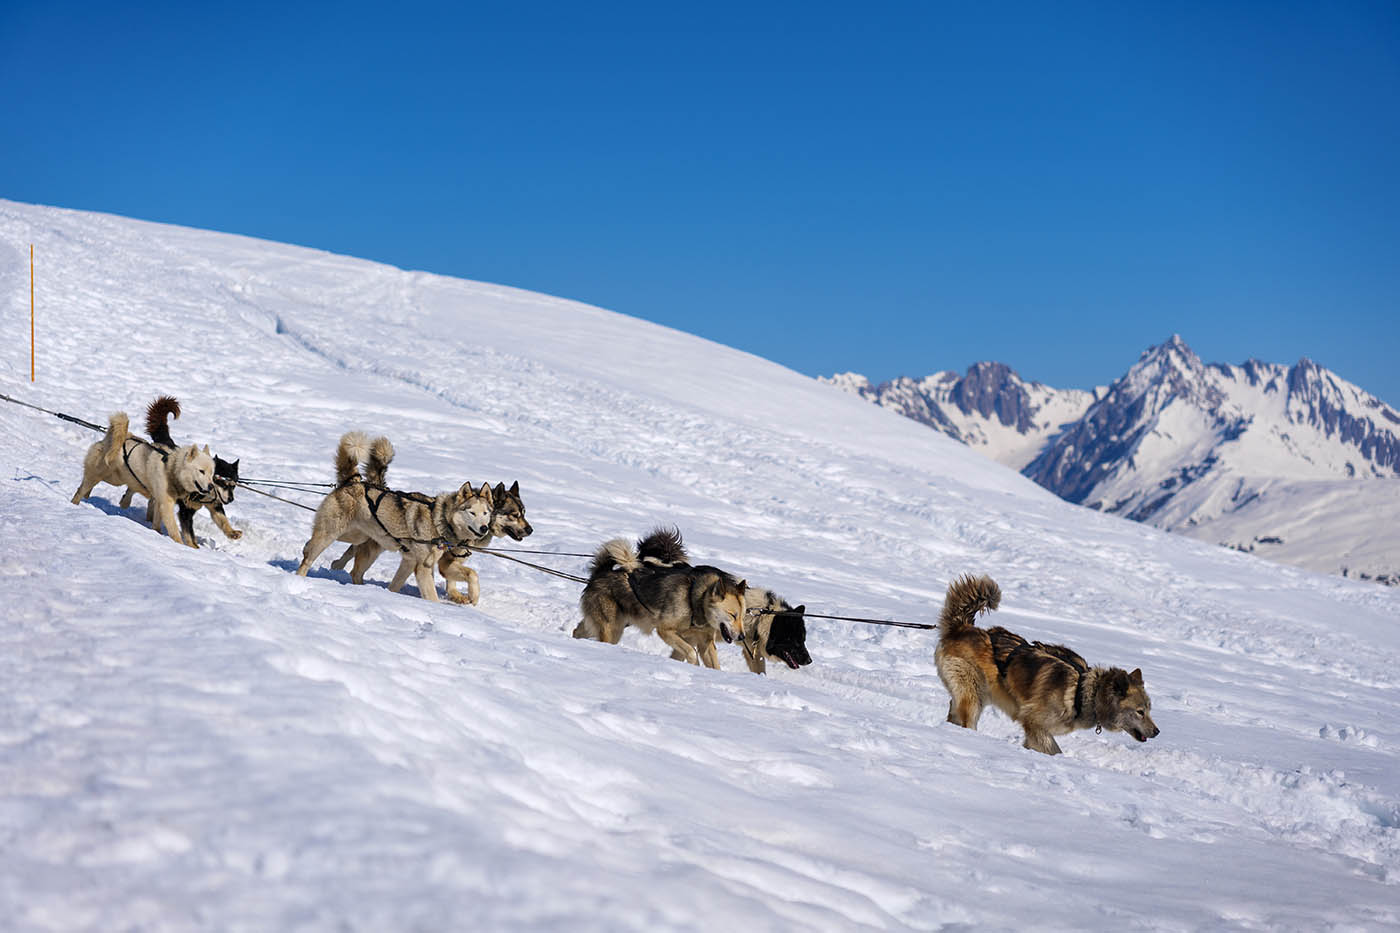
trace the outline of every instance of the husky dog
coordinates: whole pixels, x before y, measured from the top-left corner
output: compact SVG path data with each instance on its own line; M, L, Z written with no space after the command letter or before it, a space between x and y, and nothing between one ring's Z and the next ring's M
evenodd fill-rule
M727 642L732 642L734 632L741 630L747 584L718 568L666 562L652 553L644 560L627 540L615 539L602 545L593 558L588 582L580 599L583 618L573 632L574 638L590 638L617 644L625 627L631 625L656 634L673 649L673 656L689 663L719 667L713 650L702 654L693 644L701 640L695 629L719 634Z
M805 604L793 608L786 600L769 590L750 587L745 594L746 610L743 631L740 641L745 660L751 672L762 674L766 671L766 657L775 657L794 670L813 662L805 644L806 633L804 616Z
M948 722L975 729L982 710L989 701L1024 728L1024 747L1052 755L1061 751L1054 737L1085 728L1126 732L1141 743L1160 734L1150 715L1151 705L1140 668L1129 673L1119 668L1090 667L1080 655L1063 646L1031 642L999 626L984 630L975 625L976 614L998 608L1001 589L990 577L965 575L950 583L939 622L940 639L934 656L940 678L951 695Z
M462 542L479 538L489 531L490 509L468 481L455 491L436 496L392 490L371 481L370 477L382 477L395 452L386 437L370 442L364 433L352 430L341 438L334 459L337 484L318 507L297 573L304 577L317 557L336 539L354 544L372 541L382 550L398 550L402 561L388 589L396 593L413 574L423 598L439 602L432 567L446 549L463 547ZM357 564L354 582L362 582L364 568ZM362 460L366 465L364 478L358 472Z
M176 501L179 525L186 541L193 547L198 547L193 528L193 516L201 508L207 508L214 522L231 541L241 538L242 533L230 524L223 506L232 502L239 475L239 461L230 462L214 455L214 482L211 494L203 497L191 493L180 496ZM180 418L180 404L173 396L160 396L148 405L146 412L146 430L154 446L168 453L177 448L169 432L168 418ZM128 486L119 504L122 508L129 507L136 488ZM154 522L154 505L148 499L147 508L147 522Z
M195 445L164 450L144 439L130 434L128 414L120 412L111 415L106 437L90 446L85 455L82 480L71 501L76 504L86 498L98 483L132 487L149 499L153 527L192 547L196 546L192 534L186 539L176 519L175 505L178 498L189 495L206 498L213 495L214 461L206 446L202 451Z
M492 489L483 483L480 495L487 496L487 506L491 511L490 526L487 534L466 543L469 547L486 547L496 538L506 536L518 542L532 533L533 529L525 517L525 510L517 480L508 490L502 482ZM470 550L452 549L443 554L438 563L438 570L444 576L446 594L453 602L476 605L479 597L478 573L465 563ZM464 595L455 589L455 582L464 582L468 589Z
M745 592L745 614L737 636L750 672L765 673L767 655L777 658L795 669L812 662L805 645L806 630L803 615L806 606L794 608L779 596L766 589L748 587ZM637 543L637 555L644 565L662 567L689 566L689 560L679 529L661 527ZM718 668L714 630L708 627L692 626L680 633L709 667ZM673 650L672 659L683 660L681 652Z
M484 482L475 494L476 500L467 504L467 509L477 516L483 509L489 516L488 531L478 537L460 542L461 546L446 549L438 561L437 566L445 581L445 594L454 603L476 605L479 598L479 578L477 572L465 563L473 548L486 546L497 537L507 536L519 542L534 531L525 517L525 510L517 481L508 489L500 482L494 489ZM383 550L376 542L369 540L351 546L331 565L336 570L342 569L354 558L353 582L362 583L364 574ZM366 480L372 485L384 485L388 461L379 462L372 459L366 470ZM467 586L465 594L455 589L459 581Z

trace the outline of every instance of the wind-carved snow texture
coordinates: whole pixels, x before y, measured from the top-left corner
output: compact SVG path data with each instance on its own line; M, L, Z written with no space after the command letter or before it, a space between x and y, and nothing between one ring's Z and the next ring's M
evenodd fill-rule
M846 373L826 381L960 439L1072 502L1304 568L1400 585L1400 412L1306 358L1291 367L1251 360L1239 366L1205 364L1176 336L1147 352L1120 380L1093 393L1054 389L1025 381L1001 363L976 363L963 378L945 371L920 381L900 379L874 387L862 376Z
M0 379L7 395L98 422L168 391L185 405L172 434L240 459L244 476L326 482L337 437L351 427L389 434L399 452L389 475L402 488L437 491L470 481L520 481L538 549L577 551L666 522L680 525L693 554L824 612L933 622L947 581L960 572L989 572L1005 591L994 621L1032 638L1071 645L1093 662L1143 668L1162 736L1146 744L1088 730L1062 738L1058 759L1022 750L1017 726L990 710L976 733L947 724L930 633L810 620L811 667L749 675L734 647L721 647L722 672L671 662L661 642L628 632L620 647L574 641L578 586L479 554L482 600L475 609L386 592L396 562L386 557L357 588L324 557L307 579L293 574L311 523L307 512L242 491L228 511L245 536L230 542L200 514L197 552L152 533L110 486L71 506L90 430L0 402L0 575L6 596L0 650L0 915L15 929L627 929L1376 928L1400 923L1400 592L1276 566L1069 504L948 438L749 354L577 303L235 237L0 201ZM38 384L27 383L27 257L14 245L32 242L38 263Z

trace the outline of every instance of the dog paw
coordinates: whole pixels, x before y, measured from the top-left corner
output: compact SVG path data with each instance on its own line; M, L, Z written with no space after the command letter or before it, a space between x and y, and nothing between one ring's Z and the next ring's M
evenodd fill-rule
M243 532L241 530L233 529L228 536L230 540L239 540L243 536Z

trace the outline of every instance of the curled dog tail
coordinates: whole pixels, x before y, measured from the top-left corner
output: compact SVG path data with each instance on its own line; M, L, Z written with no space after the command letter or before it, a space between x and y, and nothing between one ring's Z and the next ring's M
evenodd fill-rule
M640 559L669 565L689 563L689 559L678 528L659 526L637 543L636 553Z
M123 412L117 412L110 415L109 420L109 426L103 444L102 455L109 468L115 468L122 460L124 443L130 437L129 424L129 416Z
M987 575L975 576L966 574L951 582L948 588L939 622L940 636L945 638L975 625L976 616L983 612L998 608L1001 595L998 584Z
M364 473L366 481L373 485L382 486L386 484L387 469L395 455L395 450L387 437L382 436L375 439L370 446Z
M343 485L357 478L359 463L369 458L369 442L367 437L362 431L351 431L343 435L336 450L334 461L337 485Z
M615 566L628 573L640 569L642 565L631 544L624 539L618 538L606 542L595 554L590 566L590 579L595 579L611 572Z
M181 413L180 403L173 396L161 395L150 403L146 409L145 422L147 434L156 446L176 447L169 431L168 421L171 417L178 419Z

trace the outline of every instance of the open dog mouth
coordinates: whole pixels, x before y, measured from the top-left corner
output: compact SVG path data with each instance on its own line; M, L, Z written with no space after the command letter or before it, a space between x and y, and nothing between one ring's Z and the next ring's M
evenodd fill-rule
M725 623L721 622L719 626L720 633L726 643L732 643L733 639L732 632L729 626Z
M797 670L804 664L811 663L810 656L800 660L792 649L780 649L776 652L778 657L793 670Z
M1148 738L1143 732L1137 729L1130 729L1129 734L1139 742L1146 742Z

